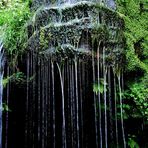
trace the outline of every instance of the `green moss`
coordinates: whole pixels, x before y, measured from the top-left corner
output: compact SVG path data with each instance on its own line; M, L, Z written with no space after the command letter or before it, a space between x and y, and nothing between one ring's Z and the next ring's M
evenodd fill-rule
M148 43L147 45L148 37L148 26L147 22L148 14L146 11L141 11L140 5L140 1L132 0L117 0L119 14L124 20L125 24L124 33L126 40L125 51L127 64L125 66L125 72L129 77L126 78L126 89L124 94L125 96L124 100L130 103L131 101L130 108L125 110L126 112L129 116L128 118L132 116L134 118L141 118L145 119L142 121L148 121L148 109L147 111L148 105L147 100L148 88L147 83L148 85L148 60L147 62L148 56ZM144 7L147 0L143 0ZM128 113L130 112L131 114Z
M145 12L140 13L140 6L138 1L131 0L127 0L123 1L124 0L118 0L118 10L120 14L123 18L125 22L125 34L124 32L126 39L126 48L127 66L127 70L129 71L133 71L138 68L148 73L148 66L146 62L145 64L145 60L148 56L147 52L148 46L147 41L148 37L148 33L147 22L148 14ZM136 52L135 46L141 39L140 47L139 49L143 58L139 58L138 52ZM146 3L146 0L145 1Z
M48 48L48 45L51 35L49 32L46 36L46 33L44 29L42 27L40 30L40 34L39 38L40 42L40 51L42 51Z

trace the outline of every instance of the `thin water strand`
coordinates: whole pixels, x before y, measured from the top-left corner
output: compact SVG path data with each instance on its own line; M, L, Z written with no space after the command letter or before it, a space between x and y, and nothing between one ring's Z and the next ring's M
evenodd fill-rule
M114 100L115 104L114 102L115 108L115 126L116 140L116 144L117 148L119 147L118 133L118 124L117 111L117 89L116 91L117 87L116 82L116 76L114 71Z
M107 126L107 100L105 99L107 99L106 95L106 91L107 91L106 87L107 79L106 81L107 77L107 69L105 63L105 46L103 49L103 73L104 83L103 81L104 85L104 94L103 92L104 96L103 95L104 99L104 113L105 127L105 148L108 148L108 141Z
M55 89L54 91L55 87L54 80L55 82L54 73L54 65L53 61L51 61L51 65L52 71L51 69L52 73L52 92L53 102L52 106L53 104L53 148L55 148L55 93L54 95Z
M80 141L79 132L79 102L78 98L79 100L78 93L78 72L77 61L77 57L75 56L74 64L75 66L75 82L76 96L76 113L77 125L76 123L77 127L77 148L81 147L80 146L80 144L79 139Z
M123 109L122 96L121 83L121 77L120 72L118 76L117 75L118 79L119 90L120 104L120 112L121 116L120 114L121 119L121 123L122 133L123 140L124 148L126 148L126 144L125 135L124 127L123 114Z
M95 133L96 143L96 147L98 147L98 132L97 119L97 111L96 104L97 106L96 98L96 94L95 93L97 92L93 92L94 103L94 107L95 121ZM93 86L96 82L95 81L96 78L95 77L95 63L94 59L95 61L94 57L95 59L94 55L94 51L92 51L92 62L93 76ZM99 93L99 92L98 91L98 93Z
M1 38L0 40L0 147L2 147L2 112L3 108L2 110L3 106L2 107L3 102L2 100L3 94L3 78L4 70L3 72L4 64L4 57L3 44Z
M62 128L62 147L65 148L66 148L66 134L65 119L65 109L64 94L64 84L62 76L62 72L60 67L58 63L56 63L57 65L60 77L61 88L62 98L62 115L63 121L62 125L63 123Z
M98 91L98 100L99 114L99 128L100 142L100 148L102 148L102 122L101 107L101 98L100 91ZM97 50L97 70L98 84L98 88L100 88L100 56L99 52L100 42Z
M113 121L112 118L113 120L112 106L112 101L111 92L112 94L111 89L112 86L111 81L111 69L109 66L108 71L108 86L109 94L108 92L109 106L109 115L110 129L110 137L112 142L113 138Z

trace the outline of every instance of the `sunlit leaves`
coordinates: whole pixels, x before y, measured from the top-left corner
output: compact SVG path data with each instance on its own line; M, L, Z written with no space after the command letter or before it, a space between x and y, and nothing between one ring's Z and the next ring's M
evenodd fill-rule
M96 95L97 94L100 92L102 94L107 91L107 87L106 89L107 83L103 81L105 80L101 78L100 79L99 83L95 82L93 85L93 91ZM105 88L104 86L105 84Z
M25 26L26 22L29 18L30 14L30 10L27 2L24 2L20 0L17 1L13 0L15 1L8 2L7 6L2 9L0 9L0 26L5 26L5 32L4 45L6 49L9 54L15 54L15 55L19 53L19 52L23 50L23 45L26 41L27 37L27 34L25 30Z
M5 78L3 78L2 84L3 82L3 87L6 87L9 82L15 82L15 84L20 84L25 82L25 77L24 73L20 72L19 72L12 74L12 75Z
M5 103L3 103L2 106L2 111L5 112L11 112L11 111L7 104Z

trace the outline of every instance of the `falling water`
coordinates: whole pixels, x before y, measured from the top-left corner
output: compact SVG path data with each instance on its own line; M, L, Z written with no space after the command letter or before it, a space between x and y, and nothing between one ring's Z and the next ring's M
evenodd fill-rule
M105 122L105 147L108 148L108 140L107 125L107 102L106 98L107 100L106 96L106 92L107 90L106 85L107 81L106 78L107 74L107 70L105 64L105 47L103 50L103 69L104 83L103 81L104 85L104 116L105 120L104 118Z
M55 96L54 91L55 93L54 86L55 88L54 83L55 79L54 78L54 65L52 60L51 62L52 66L51 64L52 68L52 88L53 90L52 91L53 95L52 93L53 98L52 102L53 100L53 148L55 148ZM47 124L48 124L48 123L47 122Z
M97 107L96 98L96 92L94 92L94 110L95 114L94 112L95 116L95 125L96 139L96 147L98 147L98 132L97 119L97 110L96 105ZM95 75L95 54L93 50L92 55L92 61L93 75L93 84L97 83L94 81L96 81L95 78L96 80ZM93 48L94 48L94 47L93 46ZM98 87L99 87L99 86L98 85Z
M75 83L76 89L75 87L76 91L76 110L77 114L76 112L77 116L76 114L77 118L76 116L77 124L77 145L78 143L77 148L81 147L78 145L80 144L79 139L79 102L78 98L79 100L78 93L78 70L77 65L78 67L77 62L78 61L77 58L76 56L74 60L76 61L74 61L75 69Z
M61 120L63 120L62 127L62 140L63 138L62 143L62 147L64 148L68 147L65 145L67 144L66 141L66 134L65 119L65 105L64 101L65 103L64 94L64 84L62 76L62 71L60 66L57 62L57 66L59 71L61 86L62 100L62 115L63 119Z
M117 111L117 93L116 89L117 85L116 87L116 82L115 71L114 74L114 95L115 109L115 126L116 140L116 144L117 148L119 147L118 134L118 124Z
M116 143L114 147L119 147L119 128L117 114L118 114L117 103L117 87L119 84L119 90L121 95L120 83L115 82L120 79L111 69L117 61L117 55L120 56L120 52L116 51L116 46L121 43L114 39L119 38L119 37L116 33L116 28L120 27L117 22L116 13L108 8L115 9L115 2L112 0L105 1L97 0L86 1L78 0L58 0L54 1L34 0L34 5L44 5L36 12L32 24L28 27L29 32L28 51L25 58L27 60L19 67L26 75L26 79L25 88L18 88L24 92L24 95L19 96L25 106L21 111L24 116L20 122L25 125L24 129L17 127L19 121L9 121L9 124L14 123L16 130L20 130L23 135L22 137L17 134L17 140L22 140L22 145L16 144L13 143L13 138L10 134L10 138L3 140L8 143L13 147L20 147L23 145L26 148L43 148L47 147L56 148L62 147L63 148L87 148L91 147L98 148L108 148L112 142ZM123 138L125 144L125 139L123 123L123 118L121 117ZM93 91L92 87L95 82L98 91L94 92ZM6 87L10 92L14 89L17 92L17 88ZM120 101L119 103L122 107L122 98L120 95ZM96 43L92 43L95 35ZM1 43L1 57L3 52ZM9 148L9 146L5 144L4 148ZM106 36L105 31L109 32ZM97 5L101 4L101 8ZM11 133L11 129L7 129ZM123 110L121 109L121 116ZM104 39L104 33L106 37ZM16 115L13 115L9 119ZM2 71L0 71L2 76Z
M2 107L3 109L2 103L3 105L2 101L3 93L3 78L4 70L3 72L4 64L4 53L2 39L0 39L0 147L2 147L2 109L3 111Z
M123 140L124 148L126 148L125 134L124 128L123 115L123 109L122 96L121 83L121 73L119 73L117 77L118 77L119 93L120 103L120 110L121 122L122 134Z
M110 124L109 122L110 126L110 133L111 141L113 141L113 119L112 121L113 116L112 105L112 97L111 92L112 94L111 89L112 86L111 81L111 69L109 66L108 71L108 87L109 91L108 95L109 103L109 111L110 109L109 116L109 120Z
M101 108L101 101L100 90L98 93L98 102L99 106L98 104L99 112L99 128L100 142L100 148L102 148L102 124L101 120L102 122ZM100 46L99 48L100 44L99 42L99 45L97 49L97 56L98 54L97 59L97 70L98 84L99 89L100 87L100 52L99 54Z

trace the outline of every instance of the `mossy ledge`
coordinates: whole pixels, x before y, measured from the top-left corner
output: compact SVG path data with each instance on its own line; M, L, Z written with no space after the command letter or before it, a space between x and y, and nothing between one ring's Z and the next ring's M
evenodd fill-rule
M79 2L72 5L57 7L48 6L39 8L35 13L33 17L32 21L28 27L29 33L28 49L33 50L37 53L42 55L58 57L61 56L62 58L70 56L67 54L73 55L77 54L82 55L84 54L91 55L92 51L95 53L95 48L102 42L101 44L106 47L106 52L109 57L107 57L108 61L105 61L109 63L111 62L109 60L113 61L111 63L117 63L120 58L118 57L123 57L124 51L124 37L123 32L124 24L123 20L117 12L112 10L97 3L88 2L84 1L85 2ZM87 36L87 41L84 40ZM69 47L69 52L68 50Z

